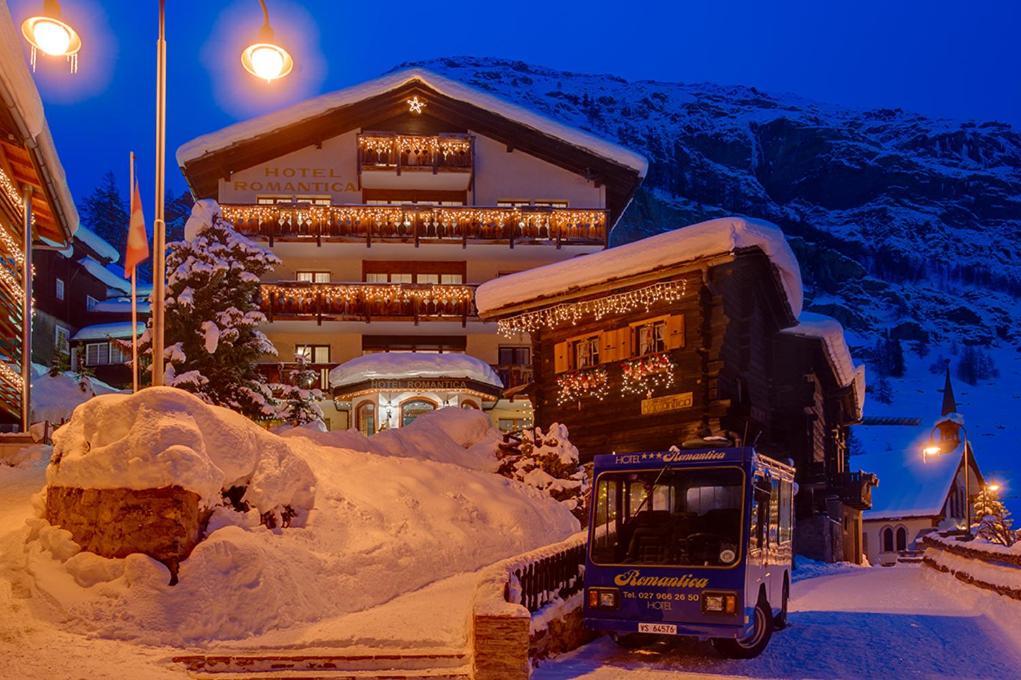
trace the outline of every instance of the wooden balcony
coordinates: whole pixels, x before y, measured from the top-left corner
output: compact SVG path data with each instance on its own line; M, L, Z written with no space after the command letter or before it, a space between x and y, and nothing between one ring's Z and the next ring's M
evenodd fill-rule
M300 365L296 362L281 362L277 363L266 363L256 365L259 372L271 383L293 384L295 375L299 370L312 371L316 373L317 379L312 388L321 390L325 395L329 395L329 372L338 364L334 363L322 364L308 364Z
M369 248L374 243L438 243L459 244L466 248L469 243L503 243L512 248L519 243L564 246L607 246L607 211L596 209L576 209L541 207L458 207L411 205L403 206L348 205L342 206L324 206L304 204L246 205L221 205L223 216L240 232L250 237L268 240L270 246L279 241L316 243L329 242L362 242Z
M869 510L872 506L872 488L878 484L877 477L871 473L860 471L850 471L837 474L831 487L839 496L843 503L860 510Z
M476 317L473 286L442 284L399 284L278 282L261 285L261 308L269 320L300 319L314 320L320 324L325 320L370 322L375 321L408 321L416 323L442 321L457 321L464 327L468 320Z
M392 171L399 176L403 172L426 172L437 175L441 172L470 173L473 165L473 144L471 136L466 134L408 135L390 132L365 132L358 135L358 165L361 172L372 171Z
M524 386L532 382L533 373L532 366L519 364L492 364L493 368L507 389Z

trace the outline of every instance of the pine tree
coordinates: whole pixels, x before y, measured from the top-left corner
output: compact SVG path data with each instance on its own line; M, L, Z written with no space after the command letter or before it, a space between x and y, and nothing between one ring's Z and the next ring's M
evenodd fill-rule
M1010 513L1002 502L996 497L995 493L983 487L978 494L974 503L974 514L978 523L977 536L993 543L1009 547L1018 541L1017 532L1012 529L1013 522L1010 518Z
M290 375L290 384L274 386L279 404L277 417L294 427L323 422L324 415L318 403L322 396L320 390L313 387L318 379L318 373L307 366L307 358L300 354L296 358L299 367Z
M82 204L81 215L81 223L112 245L118 252L123 253L126 245L129 217L127 203L120 192L113 172L107 171L98 185Z
M260 278L280 262L276 256L236 232L231 224L223 220L216 201L204 200L196 204L185 228L186 239L169 245L166 263L167 287L165 302L166 384L188 390L210 403L227 407L254 418L270 418L277 414L270 386L256 369L256 361L265 354L276 355L276 349L257 327L266 320L259 308Z
M580 463L578 449L570 443L568 430L565 425L553 423L545 434L538 428L523 431L521 445L515 450L502 450L499 473L544 491L551 496L565 504L580 521L586 514L589 479Z

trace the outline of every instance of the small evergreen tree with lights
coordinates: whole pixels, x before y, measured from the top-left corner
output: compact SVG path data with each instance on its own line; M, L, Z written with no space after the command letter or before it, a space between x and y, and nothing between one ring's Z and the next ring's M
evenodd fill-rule
M568 440L569 433L565 425L553 423L545 434L540 428L523 430L520 446L514 449L505 449L500 453L501 461L498 473L544 491L567 506L580 520L584 518L587 507L589 480L584 468L580 465L578 449Z
M1009 511L1002 502L998 499L993 491L983 488L978 494L974 503L974 513L978 526L976 535L992 543L1009 547L1018 541L1017 533L1012 527L1013 523Z
M290 384L275 386L279 403L278 417L293 427L298 427L314 423L322 423L324 416L318 402L322 397L321 391L314 387L319 378L317 372L308 366L307 358L302 354L297 354L296 359L298 366L290 377Z

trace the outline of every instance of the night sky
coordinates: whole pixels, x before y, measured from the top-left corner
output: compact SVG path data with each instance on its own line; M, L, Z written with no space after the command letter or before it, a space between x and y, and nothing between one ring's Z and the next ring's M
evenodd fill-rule
M175 194L185 188L173 158L180 143L235 121L285 106L303 98L370 79L405 61L459 55L511 58L559 69L614 74L627 78L742 84L857 108L898 107L940 117L1006 121L1021 128L1021 49L1021 4L1015 0L984 0L980 2L888 0L769 2L761 0L638 2L519 1L515 2L376 2L268 0L274 28L296 59L296 73L270 86L251 77L240 67L239 52L254 37L262 18L257 0L168 0L168 186ZM153 135L156 3L136 0L62 0L63 12L84 38L79 73L72 78L63 62L41 61L37 77L60 154L76 199L83 198L109 168L126 182L128 150L137 150L144 196L151 196ZM8 0L17 23L39 8L42 0Z

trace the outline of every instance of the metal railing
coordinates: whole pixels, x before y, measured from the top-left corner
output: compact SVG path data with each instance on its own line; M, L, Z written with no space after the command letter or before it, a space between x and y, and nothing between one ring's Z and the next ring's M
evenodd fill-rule
M520 593L520 604L534 613L557 598L564 599L580 591L583 586L583 578L586 543L581 543L565 548L553 555L541 558L513 571L512 576L516 580ZM512 600L508 587L508 602Z

